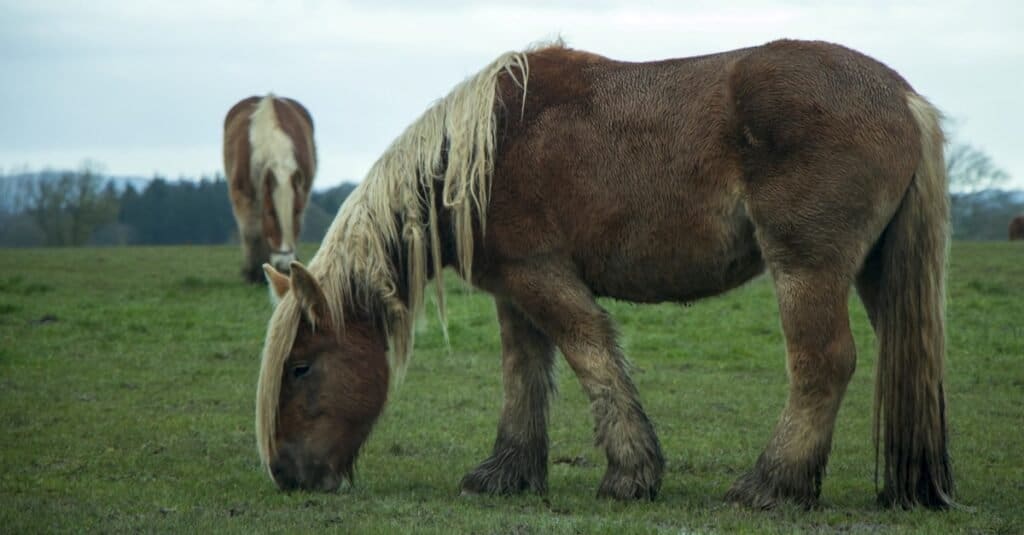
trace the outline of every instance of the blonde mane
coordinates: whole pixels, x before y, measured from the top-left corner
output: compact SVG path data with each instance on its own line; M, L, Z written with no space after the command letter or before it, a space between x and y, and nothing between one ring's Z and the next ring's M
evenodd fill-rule
M495 160L497 83L504 72L522 89L524 101L529 70L526 52L508 52L459 85L416 120L388 148L341 207L308 269L320 284L329 305L332 325L343 328L345 308L365 311L370 318L385 328L390 347L389 362L394 377L401 379L413 345L415 318L422 308L427 277L428 246L436 281L436 305L447 338L440 237L434 193L440 188L445 209L451 214L459 267L464 278L471 279L474 219L483 227L489 199L491 177ZM294 343L301 310L291 292L277 305L268 326L258 385L256 412L256 435L261 457L266 467L276 451L275 439L280 388L284 365ZM404 303L399 294L400 267L392 265L392 251L404 256L407 295Z

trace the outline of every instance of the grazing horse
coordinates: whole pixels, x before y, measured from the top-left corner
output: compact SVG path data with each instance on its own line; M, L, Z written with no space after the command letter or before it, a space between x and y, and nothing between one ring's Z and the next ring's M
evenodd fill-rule
M257 392L256 430L259 453L272 479L281 489L331 490L352 476L354 461L387 399L389 379L402 371L413 343L413 319L424 304L425 283L434 278L440 317L445 325L442 269L448 266L494 298L501 329L504 399L492 454L462 478L463 493L547 492L548 416L555 349L559 348L591 401L597 443L608 463L597 495L619 499L654 499L666 468L662 447L639 399L611 319L595 298L603 296L635 302L689 302L728 291L768 269L775 287L788 359L790 394L770 440L752 467L733 484L726 499L760 509L786 501L811 507L819 498L835 421L856 360L846 301L855 285L879 340L875 411L876 439L883 461L881 502L890 506L947 508L952 502L953 482L948 454L944 377L944 281L949 217L939 113L897 73L873 59L835 44L786 40L713 55L645 63L622 62L555 44L503 55L441 99L394 141L343 205L308 269L296 261L288 278L264 266L279 301L268 325Z
M312 117L298 101L269 94L264 97L249 97L235 104L225 117L223 155L232 206L244 255L243 274L251 283L265 280L260 266L268 261L278 269L287 272L295 253L304 210L308 201L317 166Z
M1013 218L1010 223L1008 229L1009 241L1024 240L1024 213Z

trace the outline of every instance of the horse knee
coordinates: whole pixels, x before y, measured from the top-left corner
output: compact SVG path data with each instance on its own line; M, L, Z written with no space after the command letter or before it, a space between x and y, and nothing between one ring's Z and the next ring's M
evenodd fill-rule
M847 330L838 337L831 345L828 352L825 356L826 361L832 363L830 380L834 383L845 387L852 378L855 371L857 358L855 344L851 333Z

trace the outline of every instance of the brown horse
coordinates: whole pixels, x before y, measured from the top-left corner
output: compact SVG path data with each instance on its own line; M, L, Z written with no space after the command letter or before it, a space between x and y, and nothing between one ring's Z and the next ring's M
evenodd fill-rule
M271 95L263 97L249 97L235 104L225 117L223 155L230 196L244 255L243 274L250 282L264 281L260 265L269 261L280 270L287 271L291 261L295 260L296 243L300 232L303 213L308 201L317 166L312 117L298 101Z
M1013 218L1010 223L1008 229L1009 241L1024 240L1024 213Z
M395 141L344 205L308 268L293 262L290 279L265 268L280 299L268 327L257 394L256 426L259 452L278 487L330 490L352 475L354 460L386 401L389 378L402 370L413 341L413 318L424 302L424 284L448 266L494 297L501 326L504 401L492 454L461 480L464 493L546 492L548 453L547 415L556 347L561 350L591 401L597 443L607 455L607 468L597 494L619 499L651 499L659 491L665 464L661 446L633 385L610 318L595 299L601 295L635 302L692 301L724 292L769 269L775 286L788 355L790 395L772 437L752 468L734 483L726 499L762 509L787 500L810 507L818 500L838 409L856 362L847 309L849 289L856 286L880 341L874 419L884 462L883 504L944 508L952 503L953 482L948 455L944 376L944 274L949 218L938 113L893 70L852 50L821 42L778 41L762 46L707 56L646 63L626 63L557 45L502 56L429 109ZM443 284L437 279L439 313L444 320Z

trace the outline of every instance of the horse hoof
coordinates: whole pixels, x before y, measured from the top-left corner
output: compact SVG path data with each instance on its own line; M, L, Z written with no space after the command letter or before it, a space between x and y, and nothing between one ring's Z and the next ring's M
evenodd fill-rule
M492 456L475 469L466 474L461 481L462 496L483 494L498 495L510 495L523 493L528 490L541 494L547 493L546 470L527 471L521 463L507 462L501 463Z
M758 476L755 472L750 472L739 478L726 493L723 499L736 505L758 510L770 510L785 503L791 503L805 509L812 509L818 505L818 493L813 487L803 488L793 485L784 485Z
M638 501L643 500L652 501L656 498L660 488L661 481L659 477L641 474L627 474L609 469L601 483L597 495L600 498L612 499L622 501Z
M543 495L543 490L539 490L523 477L505 475L483 474L476 471L466 474L461 483L461 496L490 495L511 495L520 494L528 490L533 490Z

